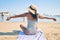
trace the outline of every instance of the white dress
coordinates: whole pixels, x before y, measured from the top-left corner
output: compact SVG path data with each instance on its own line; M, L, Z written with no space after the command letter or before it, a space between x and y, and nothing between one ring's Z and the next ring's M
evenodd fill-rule
M31 35L32 34L33 35L36 31L37 30L36 25L37 21L36 20L32 21L33 20L28 20L28 23L27 28Z
M21 30L18 36L17 40L46 40L46 38L42 31L40 30L36 33L38 34L33 35L34 34L34 33L36 30L36 25L37 21L36 20L32 21L33 20L28 20L28 23L27 28L30 33L31 34L33 34L31 35L27 35L22 31Z
M37 33L38 34L32 35L27 35L22 31L21 30L18 36L17 40L46 40L46 38L42 31L43 30L39 30ZM27 28L30 33L30 34L34 34L34 33L36 30L36 21L34 21L28 20L28 23Z

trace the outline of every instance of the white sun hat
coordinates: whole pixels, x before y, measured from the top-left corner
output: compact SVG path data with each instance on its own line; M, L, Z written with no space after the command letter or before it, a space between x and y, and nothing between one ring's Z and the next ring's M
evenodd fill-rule
M36 10L37 12L37 6L33 4L32 5L28 7L28 11L32 12L34 15Z

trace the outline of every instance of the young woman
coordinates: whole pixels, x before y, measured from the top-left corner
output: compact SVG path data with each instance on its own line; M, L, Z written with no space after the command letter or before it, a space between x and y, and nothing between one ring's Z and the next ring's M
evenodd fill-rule
M37 7L34 5L32 5L28 7L28 12L26 12L22 14L14 16L8 17L7 20L10 20L12 18L23 17L27 17L28 22L27 27L26 29L23 25L20 25L20 27L26 35L33 35L37 33L37 29L36 24L38 20L38 18L43 19L50 19L56 21L56 19L55 18L51 18L43 16L37 13Z

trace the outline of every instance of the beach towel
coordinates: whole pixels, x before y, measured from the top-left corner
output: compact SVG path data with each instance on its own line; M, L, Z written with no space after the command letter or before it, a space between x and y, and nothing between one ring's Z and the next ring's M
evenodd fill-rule
M25 35L25 33L21 31L20 32L18 36L17 40L46 40L46 38L42 31L40 30L36 33L38 34L32 35Z

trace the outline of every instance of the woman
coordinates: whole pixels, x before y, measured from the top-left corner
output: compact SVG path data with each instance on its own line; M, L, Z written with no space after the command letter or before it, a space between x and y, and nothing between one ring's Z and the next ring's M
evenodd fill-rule
M43 19L51 19L55 21L57 20L55 18L51 18L40 15L37 13L37 7L34 5L32 5L28 7L28 12L26 12L22 14L14 16L8 17L7 20L10 20L12 18L23 17L27 17L28 23L27 28L26 28L22 25L20 25L20 27L26 35L33 35L37 33L36 22L37 24L38 18Z

